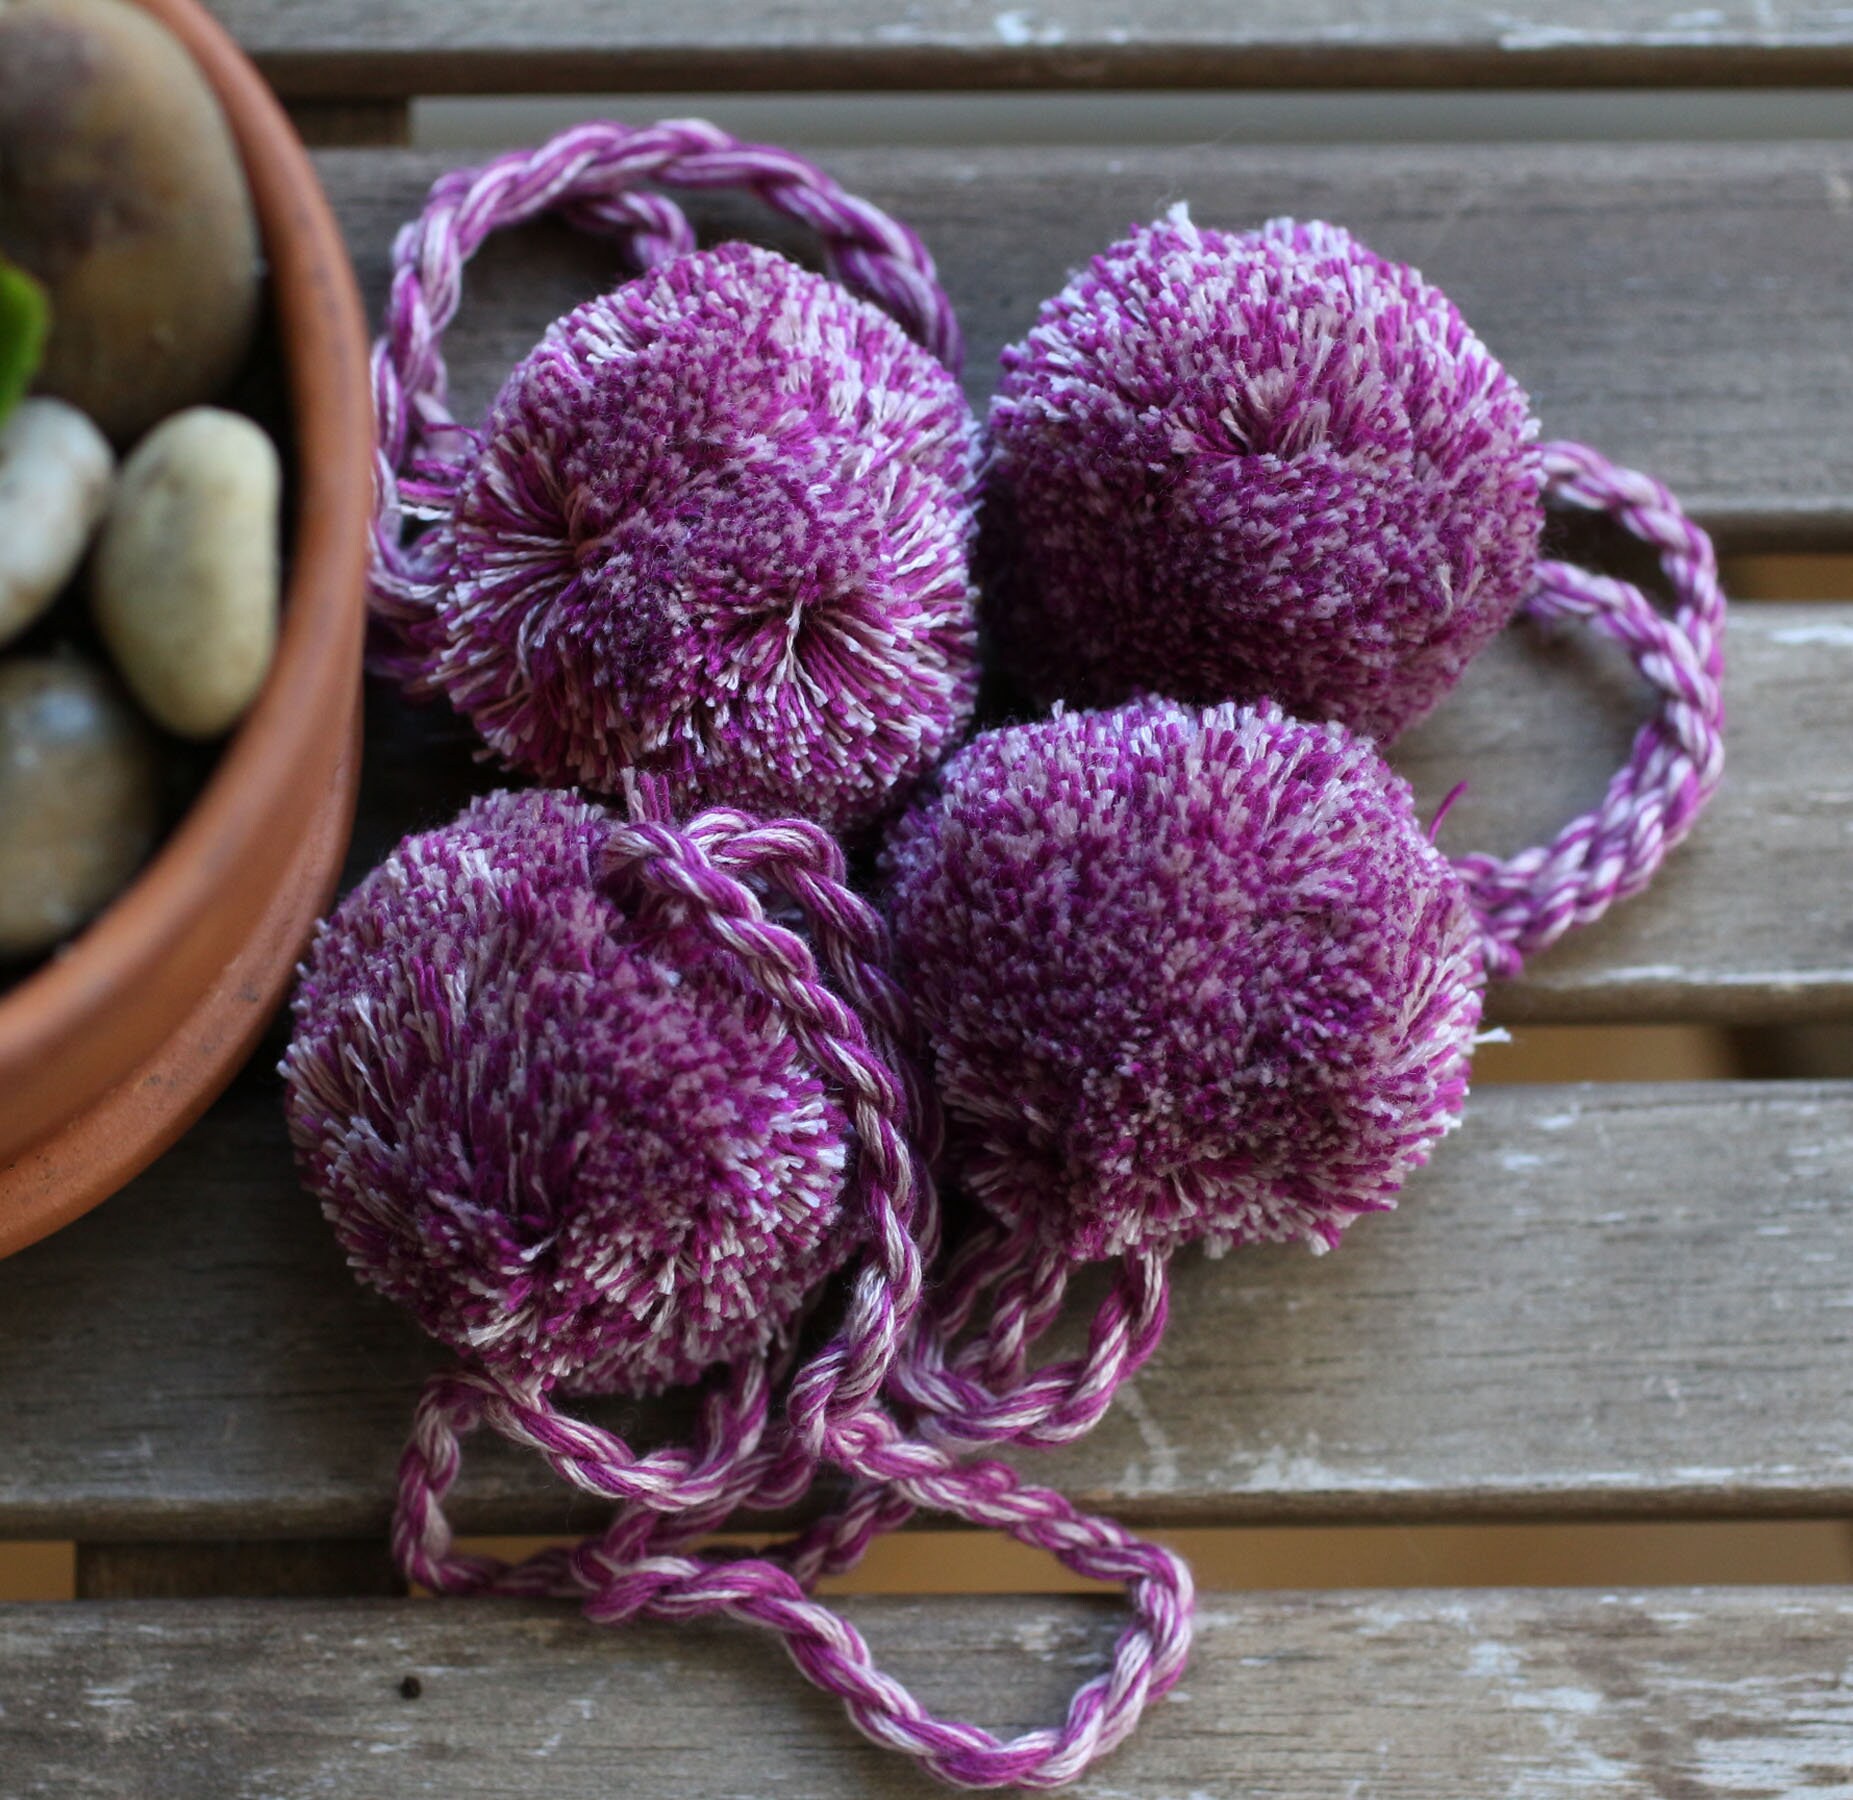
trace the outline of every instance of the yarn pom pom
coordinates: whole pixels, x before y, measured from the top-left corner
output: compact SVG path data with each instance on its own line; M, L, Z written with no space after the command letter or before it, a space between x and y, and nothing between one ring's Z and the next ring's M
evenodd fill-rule
M772 1004L687 916L633 916L600 880L601 850L613 823L599 806L542 790L479 799L448 827L409 840L352 892L321 930L303 969L285 1068L289 1124L301 1168L361 1278L412 1311L435 1337L512 1382L597 1392L657 1390L757 1350L789 1327L808 1292L848 1248L841 1206L848 1124Z
M978 427L953 377L881 310L771 252L736 244L676 257L559 320L508 379L424 563L435 577L400 626L410 640L422 687L444 692L503 761L548 783L618 793L626 770L664 777L684 812L713 801L839 827L865 822L936 761L968 720L977 680L974 598L968 564L977 479Z
M1461 882L1418 825L1409 788L1367 745L1336 726L1293 721L1271 705L1199 709L1157 701L995 731L976 739L943 768L938 795L902 820L887 851L898 950L931 1039L962 1177L995 1214L1075 1261L1201 1241L1213 1250L1257 1240L1304 1240L1326 1248L1357 1214L1389 1207L1406 1174L1459 1119L1482 994L1477 935Z
M1007 350L994 407L997 637L1014 672L1040 695L1107 704L1147 691L1200 702L1272 698L1302 717L1331 718L1385 742L1432 707L1479 648L1507 622L1528 590L1542 526L1542 474L1526 397L1437 289L1328 224L1279 221L1240 237L1195 227L1182 208L1105 252L1044 307L1026 342Z

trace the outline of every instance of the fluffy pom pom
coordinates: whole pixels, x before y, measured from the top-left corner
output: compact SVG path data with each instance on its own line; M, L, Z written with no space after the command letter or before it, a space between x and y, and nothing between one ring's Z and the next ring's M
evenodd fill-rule
M1416 822L1411 794L1368 745L1335 726L1294 722L1271 705L1201 709L1148 700L1108 713L1070 714L982 735L945 765L938 795L902 819L887 852L898 949L930 1035L964 1180L994 1213L1077 1261L1138 1249L1295 1239L1327 1247L1356 1214L1389 1207L1406 1174L1458 1120L1482 998L1478 940L1461 881Z
M1507 622L1529 589L1542 523L1542 474L1526 395L1470 332L1455 307L1413 269L1380 259L1336 226L1279 221L1240 237L1196 228L1182 209L1105 252L1044 308L1027 341L1004 352L1004 377L993 406L997 637L1008 663L1039 694L1105 704L1150 690L1197 702L1272 698L1300 716L1334 719L1386 742L1436 703L1477 650Z
M548 782L615 794L627 769L664 777L684 811L714 801L840 827L866 822L940 757L968 720L978 677L970 560L979 430L954 378L878 307L768 251L735 244L676 258L559 320L507 381L437 539L442 574L412 635L425 686L444 692L506 763Z
M848 1124L772 1003L686 915L632 916L601 879L601 851L612 825L603 809L568 795L539 791L483 798L447 827L409 840L351 893L320 932L304 966L285 1069L290 1130L301 1168L361 1278L411 1310L435 1337L511 1381L595 1392L656 1390L757 1350L789 1327L808 1292L847 1249L842 1203Z

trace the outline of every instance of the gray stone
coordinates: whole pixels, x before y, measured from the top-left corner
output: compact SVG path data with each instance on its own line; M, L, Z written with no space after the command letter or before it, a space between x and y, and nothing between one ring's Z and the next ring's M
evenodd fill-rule
M77 662L20 658L0 664L0 958L19 958L50 949L90 920L129 882L153 844L158 817L156 752L144 725L103 675Z

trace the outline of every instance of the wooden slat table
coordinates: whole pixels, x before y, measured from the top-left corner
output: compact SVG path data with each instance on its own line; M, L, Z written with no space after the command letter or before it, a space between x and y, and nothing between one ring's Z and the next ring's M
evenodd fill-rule
M856 1740L763 1642L725 1631L602 1633L559 1611L362 1598L390 1586L378 1546L412 1395L440 1356L393 1310L360 1294L289 1168L274 1076L257 1066L166 1160L95 1216L0 1267L0 1536L77 1538L85 1599L74 1606L0 1609L0 1794L256 1796L721 1794L908 1797L926 1783ZM1853 1513L1853 1082L1486 1089L1395 1215L1365 1222L1333 1259L1275 1251L1183 1264L1167 1344L1096 1433L1037 1469L1140 1524L1817 1516ZM1217 223L1297 211L1337 217L1441 281L1531 388L1546 426L1663 473L1731 547L1853 549L1853 363L1844 272L1853 264L1853 147L1840 144L841 153L832 168L926 233L968 328L972 397L985 397L997 349L1088 250L1180 196ZM1853 1599L1831 1589L1211 1597L1185 1687L1079 1792L1123 1797L1853 1796ZM999 11L925 0L894 25L839 4L683 9L394 0L222 0L220 11L323 127L379 138L412 92L613 87L1842 80L1853 68L1853 28L1842 9L1807 6L1471 8L1418 0L1244 8L1236 25L1166 0ZM1703 830L1654 890L1493 996L1505 1021L1814 1021L1853 1017L1853 604L1755 605L1732 628L1731 776ZM1443 841L1513 849L1596 797L1640 713L1636 686L1579 638L1514 632L1398 755L1428 804L1470 776ZM932 1701L982 1695L997 1726L1038 1722L1111 1634L1112 1613L1083 1600L856 1602L855 1619ZM482 256L450 344L458 393L477 404L548 318L614 275L602 248L543 228ZM457 725L376 696L354 872L488 783ZM375 306L387 243L440 164L401 149L330 149L320 163ZM466 1530L535 1533L586 1523L553 1482L485 1447L455 1508ZM747 207L700 204L703 227L789 241ZM676 1425L673 1406L601 1410L644 1435ZM179 1597L269 1587L327 1598L259 1601Z

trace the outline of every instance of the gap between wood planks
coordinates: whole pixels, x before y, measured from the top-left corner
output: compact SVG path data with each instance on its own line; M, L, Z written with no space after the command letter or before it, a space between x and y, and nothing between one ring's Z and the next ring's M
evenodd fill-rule
M1732 1584L1775 1585L1853 1582L1853 1522L1838 1520L1439 1526L1281 1527L1175 1531L1158 1534L1188 1556L1205 1591L1392 1589L1423 1587L1641 1587ZM1088 1589L1047 1558L980 1533L926 1530L881 1540L852 1574L824 1583L824 1591L837 1594L1063 1593ZM80 1554L70 1542L0 1543L0 1602L71 1601L78 1590ZM353 1583L336 1560L323 1588L297 1554L273 1583L265 1578L263 1558L184 1588L242 1595L313 1591L337 1595ZM512 1556L551 1540L471 1538L463 1546ZM715 1541L746 1548L758 1540L733 1533ZM129 1548L120 1575L133 1574L138 1546ZM136 1590L105 1578L111 1594Z

